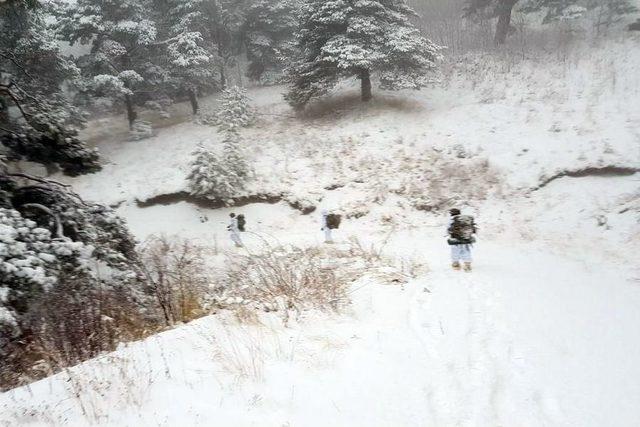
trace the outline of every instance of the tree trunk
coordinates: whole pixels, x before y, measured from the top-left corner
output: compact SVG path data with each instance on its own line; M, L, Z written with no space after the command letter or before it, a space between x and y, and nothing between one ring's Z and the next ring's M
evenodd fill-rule
M226 77L225 73L225 69L224 65L221 65L220 68L220 82L221 88L222 90L226 89L227 85Z
M517 2L517 0L500 0L497 6L496 10L498 17L498 21L496 26L495 39L495 45L501 45L505 43L508 34L511 27L511 20L512 12L513 8Z
M361 96L363 102L369 102L372 98L372 87L370 75L370 71L366 69L362 69L360 73L359 77L361 81Z
M195 89L189 89L188 91L189 99L192 109L193 115L197 115L199 111L199 105L196 92Z
M134 108L133 101L131 95L126 94L128 95L125 95L125 101L127 114L127 118L129 123L130 130L131 129L133 128L133 124L137 118L137 114Z

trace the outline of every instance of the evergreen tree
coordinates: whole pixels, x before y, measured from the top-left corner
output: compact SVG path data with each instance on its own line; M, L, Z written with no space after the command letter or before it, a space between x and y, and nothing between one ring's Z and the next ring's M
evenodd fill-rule
M403 0L334 0L329 2L322 0L306 0L302 6L301 21L296 43L299 55L289 72L291 87L285 98L295 109L301 109L313 98L325 94L342 78L357 77L361 82L362 99L367 102L372 96L371 74L376 72L384 89L421 88L427 83L427 74L434 68L440 47L423 37L410 21L417 15Z
M202 145L193 153L194 159L191 164L191 171L187 177L191 194L225 202L238 195L245 187L248 175L247 163L239 148L240 140L236 131L225 132L224 145L222 155L218 155L208 148Z
M142 91L153 92L149 89L162 85L167 73L150 59L157 54L158 45L156 24L152 21L153 10L151 0L114 0L106 2L101 0L77 0L61 7L57 14L59 33L63 39L73 45L78 42L90 45L90 53L79 58L78 62L84 74L89 80L89 87L96 94L124 101L130 128L137 118L135 103L142 100L136 98Z
M243 30L247 55L249 62L247 74L253 81L260 81L265 77L271 81L275 80L267 74L272 73L281 73L285 67L286 59L294 56L293 36L298 25L299 4L294 0L254 0L248 9L245 17Z
M44 8L33 2L16 1L0 3L0 98L0 143L9 148L11 159L23 158L33 161L61 167L68 175L99 170L97 151L88 148L79 138L75 126L83 123L83 114L71 105L62 88L63 83L72 87L79 77L79 71L75 65L63 57L53 35L46 25Z
M187 177L191 193L196 195L227 202L243 190L249 178L250 168L242 149L242 139L239 133L240 128L249 125L253 119L245 92L236 86L225 91L220 107L215 116L215 122L219 126L218 130L223 135L222 154L218 155L207 147L201 145L194 153L194 159L191 165L191 171Z
M515 30L510 24L512 11L517 4L520 11L526 13L546 11L543 20L543 24L563 20L577 19L583 16L586 12L597 9L598 17L596 24L599 32L601 26L609 26L613 23L619 21L622 16L636 12L637 8L632 0L507 0L466 0L464 11L464 16L472 19L482 16L498 19L496 26L495 40L496 44L504 44L509 33Z
M138 280L135 242L121 219L110 209L100 205L88 204L62 184L34 176L16 172L15 161L24 158L50 166L58 166L70 176L99 170L97 153L84 145L73 126L82 121L82 114L70 105L62 88L63 83L73 85L79 73L75 66L61 56L55 39L45 26L45 8L36 1L0 2L0 98L0 140L6 147L6 157L0 156L0 388L6 384L14 384L22 372L21 358L42 327L43 308L51 295L72 283L76 284L73 295L60 294L84 306L95 307L89 297L90 293L121 295L130 301L140 301L146 297ZM86 325L86 340L98 325ZM95 346L87 358L107 348Z
M254 119L254 112L249 104L249 100L245 90L237 86L232 87L224 90L220 99L219 106L214 112L206 111L201 114L199 119L199 123L212 126L219 126L220 130L235 129L251 125Z
M217 69L217 79L211 79L221 88L226 88L228 77L228 69L236 65L236 58L242 48L241 31L247 0L170 0L170 12L167 16L167 20L173 28L173 32L183 32L188 31L199 34L200 38L198 44L210 58L211 69Z
M216 120L221 130L230 130L234 131L240 128L249 126L254 121L254 113L249 104L249 99L245 90L237 86L234 86L225 90L221 98L220 105L216 113Z
M166 49L163 50L161 59L168 75L167 82L170 89L180 95L186 95L191 103L193 114L197 114L199 110L198 96L202 93L207 93L219 87L219 83L216 79L214 69L220 65L215 63L220 61L217 45L211 38L211 31L205 28L207 24L203 19L203 13L201 9L203 2L199 0L155 0L156 11L159 15L157 21L161 23L159 30L162 39L166 39Z
M250 169L242 148L243 141L237 129L228 129L225 133L223 141L223 149L224 159L229 170L229 175L233 177L233 181L237 183L237 188L244 188L245 183L249 179Z
M546 24L553 21L571 19L579 17L586 9L582 7L581 3L587 3L580 0L529 0L522 3L522 11L528 13L533 12L537 12L541 10L546 10L546 13L543 19L543 23Z

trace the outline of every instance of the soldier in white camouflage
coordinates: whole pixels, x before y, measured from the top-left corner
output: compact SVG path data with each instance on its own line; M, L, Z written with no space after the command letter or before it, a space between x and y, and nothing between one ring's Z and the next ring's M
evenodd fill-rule
M476 240L477 229L474 218L469 215L462 215L460 209L454 208L449 211L450 217L447 228L448 243L451 247L452 268L456 270L463 268L469 273L472 269L472 260L471 249ZM465 263L462 266L461 262Z

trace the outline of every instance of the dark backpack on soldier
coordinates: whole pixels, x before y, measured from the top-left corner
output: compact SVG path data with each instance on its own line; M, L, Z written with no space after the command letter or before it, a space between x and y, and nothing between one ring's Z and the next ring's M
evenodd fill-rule
M246 220L244 215L243 214L239 214L241 215L238 215L237 220L238 230L241 232L245 232Z
M475 238L474 235L477 231L474 219L474 217L469 215L457 215L452 218L452 222L449 228L449 244L471 244L475 242Z
M329 229L338 229L340 225L341 221L341 215L335 214L328 214L326 218L326 224Z

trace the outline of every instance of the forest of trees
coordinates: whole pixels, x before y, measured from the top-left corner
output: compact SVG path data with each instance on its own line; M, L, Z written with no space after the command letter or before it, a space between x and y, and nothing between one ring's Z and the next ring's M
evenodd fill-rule
M130 129L136 129L140 109L162 109L176 102L188 102L194 115L201 113L200 97L225 90L225 101L244 106L243 92L234 86L242 77L256 84L286 84L285 99L299 111L312 100L329 92L341 79L358 79L363 102L372 99L374 82L385 90L424 88L444 51L428 27L436 15L420 17L414 10L427 11L429 0L400 1L316 0L89 0L41 2L37 0L10 0L0 3L0 268L0 385L18 382L26 360L13 360L16 350L40 359L45 348L38 331L52 325L83 339L87 345L70 359L78 361L110 348L124 336L104 323L105 318L137 323L153 322L153 315L146 307L154 292L141 267L135 241L124 223L110 208L84 201L68 187L50 179L22 172L15 165L24 160L43 165L50 174L80 175L100 170L99 153L85 144L79 134L89 115L118 112L125 115ZM600 25L607 25L636 10L627 0L462 0L442 3L472 26L483 20L495 26L495 44L504 45L515 30L510 20L513 12L539 15L543 23L569 19L597 10ZM217 115L225 146L223 158L204 147L196 153L190 180L192 193L209 197L228 197L243 184L251 169L242 155L236 121L244 122L245 107L239 115L228 118L224 109ZM80 310L90 322L70 326ZM100 310L86 302L100 300ZM73 302L64 298L73 292Z

